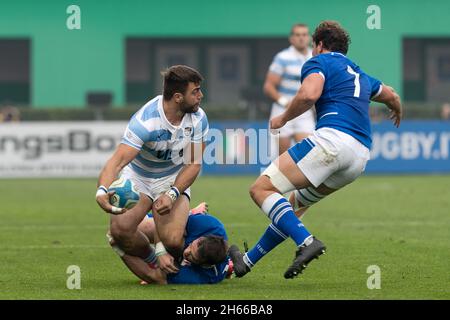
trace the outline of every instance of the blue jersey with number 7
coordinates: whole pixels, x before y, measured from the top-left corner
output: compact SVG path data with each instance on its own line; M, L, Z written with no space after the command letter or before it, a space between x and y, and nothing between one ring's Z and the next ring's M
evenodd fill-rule
M309 60L303 65L301 73L301 82L311 73L318 73L325 78L323 91L320 97L315 104L317 116L317 122L316 129L324 127L330 127L348 134L352 136L370 149L372 141L369 113L369 107L370 99L376 97L381 91L382 85L380 81L368 75L363 71L359 67L343 54L336 52L331 52L317 55Z

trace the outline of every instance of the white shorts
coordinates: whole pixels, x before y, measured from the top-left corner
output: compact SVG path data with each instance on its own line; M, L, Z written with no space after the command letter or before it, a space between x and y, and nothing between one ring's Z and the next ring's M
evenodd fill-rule
M312 135L289 149L289 153L299 168L309 181L316 187L323 183L328 187L334 189L338 189L352 182L363 173L367 162L370 158L370 150L360 142L351 136L343 132L330 128L321 128L314 131Z
M130 179L135 185L137 190L141 193L145 194L149 197L154 201L160 196L166 192L173 184L178 174L178 172L168 176L160 178L149 178L141 176L128 166L126 166L121 172L120 176L126 179ZM190 187L183 192L190 200Z
M280 137L291 137L298 133L312 133L315 129L316 124L315 113L314 108L312 108L307 111L301 115L287 122L286 125L279 129ZM286 109L275 103L272 105L272 109L270 119L283 113Z

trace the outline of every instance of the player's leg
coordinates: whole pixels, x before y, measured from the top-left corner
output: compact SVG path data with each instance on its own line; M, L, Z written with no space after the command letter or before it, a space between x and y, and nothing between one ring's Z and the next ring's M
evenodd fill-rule
M143 260L135 256L125 254L121 258L124 263L133 274L134 274L140 279L144 281L148 284L150 283L161 284L167 284L166 275L161 269L157 268L153 268Z
M290 147L294 136L293 122L289 120L286 125L278 130L278 134L271 137L277 140L278 149L278 153L271 158L276 159L280 155L287 151ZM275 105L272 108L270 119L279 115L284 112L284 108ZM275 146L276 145L273 140L271 145ZM273 148L270 149L273 150Z
M306 239L311 239L311 235L295 215L292 207L288 201L281 195L297 188L303 188L311 186L311 183L297 166L289 152L285 152L273 163L268 167L252 186L250 190L250 195L255 202L272 221L272 223L261 238L259 244L263 244L265 253L271 250L289 236L296 242L297 246L303 245ZM251 266L255 263L246 255L242 258L233 245L230 249L230 255L233 260L235 272L236 276L242 276L249 271ZM254 254L254 260L258 260ZM251 252L256 253L256 249ZM244 258L244 264L241 263Z
M190 214L192 215L199 214L204 214L208 213L209 207L208 203L204 202L201 202L195 207L190 210Z
M294 208L296 216L300 219L306 212L308 208L309 207L304 207L299 204L301 203L298 203L296 198L295 195L295 191L289 195L289 202L290 202L292 207Z
M151 244L155 244L154 238L154 234L156 230L154 219L152 215L150 217L148 216L144 217L144 218L140 224L139 223L138 230L140 230L148 239Z
M294 135L294 140L297 142L299 142L308 137L311 134L308 132L296 132Z
M310 136L314 132L316 124L314 112L311 109L296 118L291 120L292 124L293 139L297 143L301 142L304 139ZM287 199L293 194L291 193L287 195ZM299 218L301 217L297 215Z
M345 134L335 130L322 130L315 138L316 143L320 142L322 146L323 155L318 154L316 160L320 163L330 165L330 173L326 179L316 180L324 182L317 188L309 187L298 190L295 193L297 200L301 206L307 207L323 199L326 195L330 194L352 182L361 175L369 158L370 151L357 140ZM285 278L292 278L298 275L308 264L313 259L318 257L325 248L320 241L315 241L311 245L299 248L293 262L285 273ZM320 170L328 167L315 168L315 163L311 164L307 160L301 168L310 176L314 170Z
M310 247L306 251L307 255L306 264L315 256L322 253L325 248L320 241L312 237L308 231L296 216L291 205L282 195L287 192L296 189L301 189L318 185L330 175L335 170L336 166L332 158L324 152L323 148L308 138L293 147L287 152L282 155L273 163L269 167L257 180L251 188L250 192L252 197L255 202L272 221L272 225L276 228L270 227L268 231L272 237L269 241L275 246L283 240L287 236L291 237L295 242L299 248L304 247ZM324 168L317 167L317 162L321 163L326 157L328 165ZM235 270L239 268L239 264L235 263ZM243 268L244 272L248 268Z
M234 273L239 277L241 277L247 273L266 255L276 247L287 239L288 235L285 234L272 223L269 226L254 247L250 249L247 253L242 254L236 246L232 250L233 254L238 261L240 256L241 256L245 266L238 262L237 265L237 271ZM299 208L294 212L298 218L301 218L306 211L310 206L324 198L327 195L337 190L329 188L324 184L321 184L318 188L312 187L308 187L308 189L315 193L313 194L320 195L320 199L317 199L314 203L305 201L304 205L296 195L299 190L293 192L289 200L293 208Z
M154 233L155 235L156 229L155 223L154 221L153 214L148 214L142 221L139 225L138 228L141 232L145 234L149 240L150 244L155 244ZM200 214L207 214L209 205L205 202L201 202L195 207L191 209L190 208L189 214L193 215Z
M294 139L297 142L299 142L311 135L314 131L316 126L316 122L314 112L311 108L310 110L309 110L298 117L290 121L294 122L293 123Z
M278 138L278 151L280 155L287 151L291 145L291 140L292 142L291 136L281 136L281 134Z
M151 252L148 238L137 228L151 208L153 201L146 195L141 193L138 203L132 208L120 215L111 215L110 224L110 232L117 244L126 254L137 256L146 259Z
M170 213L166 215L162 215L154 214L154 219L157 231L160 241L162 241L165 247L170 254L175 257L181 256L184 246L184 235L189 213L189 198L186 194L182 194L176 201Z
M303 216L310 206L311 206L323 199L328 195L338 190L333 188L328 187L324 182L318 188L312 187L297 190L292 193L291 197L290 202L295 204L296 210L296 214L299 218Z
M147 283L154 282L159 283L166 278L160 278L161 270L157 270L156 264L157 258L152 248L151 253L151 258L144 259L140 257L132 255L127 254L120 248L118 244L112 236L110 232L106 234L109 244L115 252L121 259L130 271L135 274L139 278L147 282ZM146 222L150 222L151 219L146 219ZM148 227L146 225L145 229Z

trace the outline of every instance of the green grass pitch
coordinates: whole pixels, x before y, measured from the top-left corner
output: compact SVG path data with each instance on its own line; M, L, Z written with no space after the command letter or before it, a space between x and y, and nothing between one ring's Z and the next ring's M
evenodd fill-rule
M330 196L312 208L303 219L306 226L328 246L326 255L312 262L304 274L293 280L285 280L282 275L293 258L295 247L292 241L286 241L263 259L245 278L226 280L217 285L187 286L141 286L108 246L105 237L109 217L99 209L94 200L95 180L84 179L62 180L2 180L0 190L1 201L0 218L0 299L408 299L450 299L450 176L364 176L342 190ZM210 211L224 222L232 243L241 244L246 239L251 247L259 238L269 221L250 200L247 190L255 177L199 177L193 188L193 205L205 199L210 205ZM66 286L68 265L78 265L81 269L81 290L69 290ZM369 290L366 285L369 275L366 268L371 265L378 265L381 271L381 289Z

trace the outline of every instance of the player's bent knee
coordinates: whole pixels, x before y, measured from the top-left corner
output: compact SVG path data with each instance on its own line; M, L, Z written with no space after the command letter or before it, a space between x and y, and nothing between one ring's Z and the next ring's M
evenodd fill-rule
M249 190L249 194L254 201L259 193L260 189L260 187L256 181L255 183L253 183Z
M168 235L166 236L161 236L161 240L163 244L167 251L173 255L173 254L178 255L183 251L184 245L184 239L182 236Z
M265 198L265 194L268 192L278 192L278 191L270 182L267 177L259 177L249 189L249 193L252 199L257 203L258 203Z
M177 257L181 256L183 252L183 247L184 243L182 242L170 242L166 244L164 244L166 251L170 253L172 256Z
M106 239L107 238L109 244L115 253L121 257L122 257L126 254L125 253L118 245L112 235L110 230L109 229L106 235Z
M120 241L129 238L133 233L134 232L130 225L124 224L126 223L112 222L110 228L110 233L113 238L118 241Z
M110 228L110 234L113 239L115 239L115 241L119 240L123 237L123 233L121 229L116 225L114 225L112 224Z
M270 178L264 175L261 175L250 188L249 191L251 197L257 204L261 204L269 194L276 193L280 193L278 189L272 184Z

